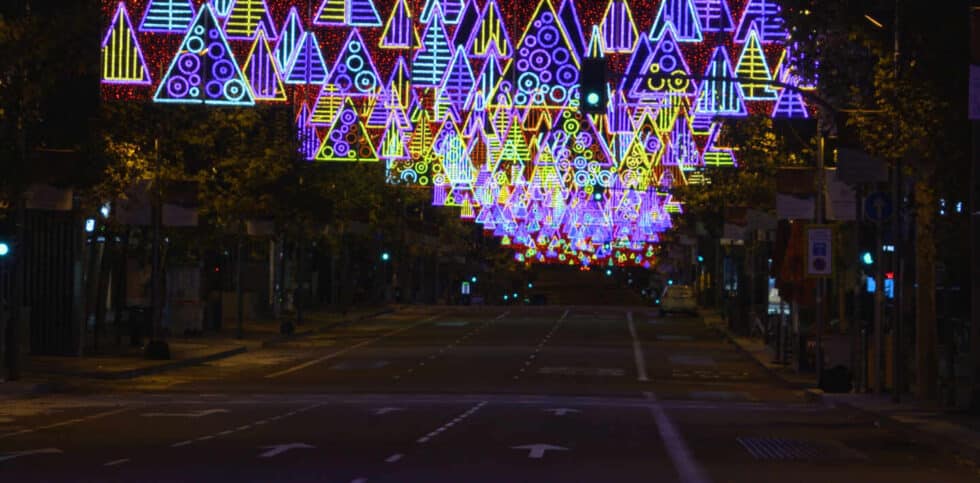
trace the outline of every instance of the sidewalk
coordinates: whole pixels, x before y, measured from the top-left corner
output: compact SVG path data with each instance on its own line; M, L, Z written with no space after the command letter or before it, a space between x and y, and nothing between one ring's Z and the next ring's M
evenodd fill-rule
M964 462L972 466L980 466L980 416L944 410L937 403L911 401L900 403L893 402L890 394L881 395L853 393L840 394L826 393L816 387L815 375L799 375L788 366L772 363L774 356L772 352L762 341L733 334L716 311L703 310L705 324L720 331L742 352L750 356L774 376L793 387L803 389L807 400L820 402L826 405L844 407L864 412L879 417L879 424L894 430L907 433L914 438L949 451L963 458Z
M297 328L294 334L286 336L280 334L278 320L268 319L244 322L244 338L236 339L237 325L226 323L220 332L209 332L195 336L172 336L168 338L171 355L170 360L146 360L140 347L113 347L111 354L81 357L31 356L27 362L22 381L0 382L0 395L11 393L32 394L47 392L53 384L50 376L63 376L110 380L128 379L164 372L226 358L249 351L255 351L286 341L307 336L398 310L393 307L373 307L351 310L345 315L329 312L313 312L305 315L303 324ZM128 344L128 337L124 337L124 343Z

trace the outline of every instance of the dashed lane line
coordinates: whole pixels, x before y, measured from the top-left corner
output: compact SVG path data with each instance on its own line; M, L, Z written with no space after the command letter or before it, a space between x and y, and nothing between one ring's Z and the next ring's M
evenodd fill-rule
M550 340L565 321L569 313L569 309L566 309L563 314L539 343L534 350L525 361L523 365L519 370L517 374L512 377L513 380L519 380L527 371L537 358L544 347Z
M434 360L440 355L450 350L463 343L472 336L476 335L485 329L491 326L498 321L509 315L510 311L505 311L491 320L485 322L472 329L458 338L452 343L440 349L437 353L429 355L416 363L416 365L392 376L392 380L396 382L415 374L415 372L425 366L426 360L430 361Z
M424 444L429 442L443 432L451 428L455 425L460 423L478 411L488 403L487 401L481 401L463 413L422 437L416 440L417 443Z
M115 466L131 461L127 458L123 458L121 459L113 460L105 463L104 466L108 467Z
M441 316L443 314L436 314L409 326L397 329L372 339L365 341L359 343L331 353L319 358L308 361L286 369L266 375L265 378L277 378L321 363L335 358L362 347L372 344L388 337L393 336L432 321Z
M253 422L254 423L239 426L231 429L227 429L213 434L199 436L190 440L181 441L170 445L171 449L190 445L196 441L201 442L230 435L234 433L241 432L250 429L255 426L258 426L309 411L325 405L327 403L318 403L280 415Z

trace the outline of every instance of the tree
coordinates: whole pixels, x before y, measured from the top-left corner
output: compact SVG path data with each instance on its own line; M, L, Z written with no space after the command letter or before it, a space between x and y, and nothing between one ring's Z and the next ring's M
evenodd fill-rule
M853 133L861 149L906 168L904 174L914 180L912 217L915 221L916 317L916 395L924 399L933 399L937 396L935 272L936 260L935 220L937 209L937 190L964 193L965 188L957 177L937 177L938 161L942 161L944 169L967 169L966 153L969 146L963 109L952 110L950 106L965 105L964 74L950 74L950 66L965 66L968 60L965 51L968 41L962 16L967 10L967 2L958 2L959 9L906 1L874 2L785 0L788 23L797 27L792 35L820 80L819 92L840 109L852 110L846 128ZM875 18L876 26L865 20ZM958 102L950 102L951 92Z

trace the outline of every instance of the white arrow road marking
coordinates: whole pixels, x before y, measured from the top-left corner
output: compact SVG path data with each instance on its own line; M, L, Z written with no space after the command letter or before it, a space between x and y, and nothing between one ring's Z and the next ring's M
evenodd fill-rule
M293 449L313 449L316 447L303 443L292 443L288 444L285 444L261 447L268 450L258 456L262 458L270 458L286 452Z
M148 417L178 417L199 418L213 414L224 413L228 413L229 411L225 409L206 409L208 410L195 411L184 413L145 413L141 416Z
M45 454L60 454L64 452L57 448L44 448L42 449L31 450L23 451L19 451L0 455L0 462L6 461L25 456Z
M551 409L546 409L543 411L552 413L556 416L564 416L571 413L578 413L582 411L576 409L562 408L553 408Z
M546 444L534 444L532 445L515 446L511 449L520 450L525 450L529 451L528 457L534 459L540 459L544 456L545 452L550 450L559 451L567 451L568 449L564 447Z
M401 411L405 410L403 408L391 407L385 407L375 410L375 414L378 415L384 415L393 412Z

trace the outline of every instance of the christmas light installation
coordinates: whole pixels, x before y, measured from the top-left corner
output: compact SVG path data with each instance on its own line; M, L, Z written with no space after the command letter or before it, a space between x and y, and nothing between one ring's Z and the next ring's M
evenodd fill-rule
M519 263L557 263L588 268L622 265L649 267L656 263L661 237L683 211L683 201L670 194L680 184L709 186L717 171L739 166L738 151L725 137L726 120L758 113L778 119L805 119L812 115L801 90L814 88L814 81L802 78L778 3L773 0L104 0L105 29L102 38L103 91L107 99L248 106L269 101L293 105L300 157L317 163L366 162L386 170L388 182L432 191L433 204L459 210L459 215L498 237ZM582 115L578 104L579 66L586 55L606 55L612 68L605 116ZM131 21L129 12L143 13L137 29Z

